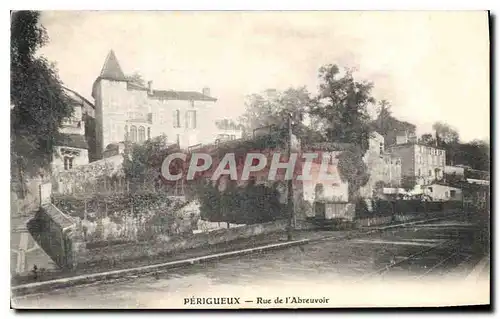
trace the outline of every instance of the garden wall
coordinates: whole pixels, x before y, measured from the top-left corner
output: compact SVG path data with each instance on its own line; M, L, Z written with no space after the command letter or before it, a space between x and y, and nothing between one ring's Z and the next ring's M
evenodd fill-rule
M107 264L114 265L121 261L138 259L165 255L188 249L197 248L228 242L238 239L245 238L282 231L287 227L287 220L280 220L263 224L258 224L226 229L222 229L204 233L193 234L185 236L165 237L155 240L94 248L81 251L77 257L77 261L78 267L90 267L97 264Z
M55 173L52 180L53 188L53 192L61 194L86 193L91 193L111 191L126 190L126 185L123 176L122 168L123 162L123 155L116 155L111 157L92 162L88 164L79 166L69 170L61 171Z
M364 201L359 201L356 205L356 219L376 217L391 216L395 214L408 214L417 213L436 212L452 210L458 210L463 208L462 202L452 201L435 201L435 202L415 200L397 200L393 201L380 200L371 202L371 210Z
M58 266L65 269L72 269L75 265L75 255L77 255L84 244L75 229L76 224L74 220L60 211L57 207L49 203L41 207L33 219L28 222L28 229L31 234L37 243Z

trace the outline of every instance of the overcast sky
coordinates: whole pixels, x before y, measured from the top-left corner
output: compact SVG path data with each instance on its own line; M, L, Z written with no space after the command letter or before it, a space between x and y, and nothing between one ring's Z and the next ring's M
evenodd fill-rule
M312 93L317 91L317 69L328 62L359 69L358 78L374 81L374 98L391 100L395 117L417 124L418 133L429 131L434 121L443 121L458 129L462 140L489 139L489 44L487 13L481 12L205 12L43 12L42 23L47 29L51 42L39 52L56 63L63 83L93 101L91 91L93 82L99 74L108 51L113 48L125 74L140 72L146 80L152 80L155 89L201 90L203 86L208 86L219 100L217 107L222 117L235 118L243 112L245 95L271 88L281 89L306 85Z

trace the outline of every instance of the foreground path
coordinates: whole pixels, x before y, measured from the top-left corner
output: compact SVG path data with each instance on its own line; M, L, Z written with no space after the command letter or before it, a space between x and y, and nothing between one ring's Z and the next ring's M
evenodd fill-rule
M198 264L180 269L171 269L164 273L146 277L130 277L126 280L65 289L44 294L15 298L12 305L16 307L69 308L171 308L270 307L334 307L383 305L388 306L444 305L489 303L489 275L485 262L479 271L476 266L484 259L474 240L474 225L456 220L437 222L388 231L350 240L329 240L286 249L225 259L205 264ZM201 299L216 297L239 298L227 300L233 305L210 305L215 300ZM282 299L282 303L274 303L277 297ZM469 276L478 272L481 276Z

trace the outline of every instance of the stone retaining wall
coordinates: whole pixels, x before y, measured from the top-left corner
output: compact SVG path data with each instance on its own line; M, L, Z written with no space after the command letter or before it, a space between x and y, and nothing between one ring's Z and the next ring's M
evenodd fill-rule
M138 242L81 250L76 258L77 267L90 267L97 264L106 264L115 265L121 261L155 257L189 249L204 247L232 241L285 230L287 225L287 220L282 220L263 224L250 225L234 228L216 230L211 232L194 234L176 237L164 237L150 241Z

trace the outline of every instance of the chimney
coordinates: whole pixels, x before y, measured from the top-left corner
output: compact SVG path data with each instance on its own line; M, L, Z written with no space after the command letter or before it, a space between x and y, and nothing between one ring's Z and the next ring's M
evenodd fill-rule
M152 83L153 83L152 81L148 81L148 94L152 95L153 93Z
M206 87L205 86L202 90L202 94L206 96L210 96L210 88Z

